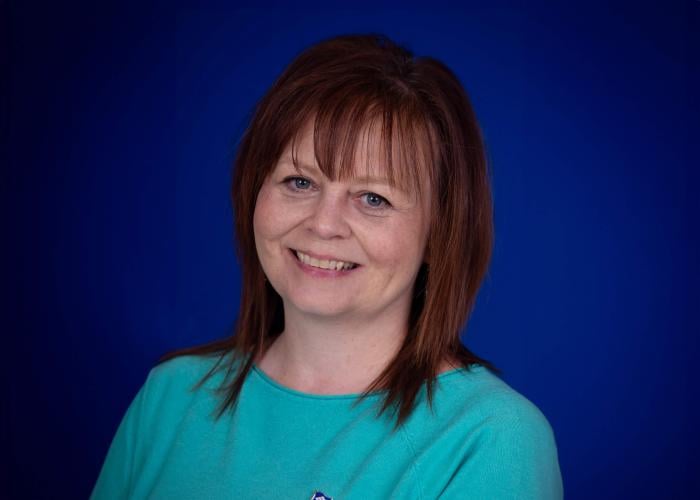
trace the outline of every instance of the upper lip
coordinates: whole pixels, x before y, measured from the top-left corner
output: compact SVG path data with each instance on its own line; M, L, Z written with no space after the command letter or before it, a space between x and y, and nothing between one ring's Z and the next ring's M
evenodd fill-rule
M300 250L291 248L296 252L300 252L318 260L339 261L351 263L360 265L351 260L344 259L325 254L318 254L305 250Z

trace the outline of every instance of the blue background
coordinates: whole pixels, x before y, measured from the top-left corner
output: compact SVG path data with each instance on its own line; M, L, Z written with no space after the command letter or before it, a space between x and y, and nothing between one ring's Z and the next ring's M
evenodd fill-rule
M542 408L556 433L566 498L686 498L699 491L696 368L698 353L698 117L700 1L662 2L486 2L454 8L434 2L414 8L355 3L351 7L235 8L229 3L200 7L194 2L112 4L80 2L0 2L3 261L4 284L2 437L4 498L80 498L89 495L118 422L155 361L164 352L226 336L235 317L239 298L239 270L234 253L229 186L232 156L255 103L296 53L321 38L347 32L382 32L420 54L438 57L456 72L470 94L486 138L493 170L496 242L492 265L464 340L469 346L504 370L506 381Z

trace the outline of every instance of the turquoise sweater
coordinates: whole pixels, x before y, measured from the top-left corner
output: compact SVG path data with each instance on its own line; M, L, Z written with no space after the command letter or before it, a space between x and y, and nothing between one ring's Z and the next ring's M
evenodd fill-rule
M235 414L228 411L217 421L213 418L219 398L212 393L224 375L220 371L197 391L189 391L216 359L184 355L154 367L129 407L115 434L90 499L243 499L264 498L287 499L332 498L337 500L364 499L562 499L563 491L555 441L551 427L539 409L483 366L453 370L437 376L433 415L428 408L425 386L419 396L419 404L403 428L392 435L393 423L386 412L379 420L374 417L382 392L375 393L355 408L350 407L359 395L316 395L300 392L281 385L256 366L246 379Z

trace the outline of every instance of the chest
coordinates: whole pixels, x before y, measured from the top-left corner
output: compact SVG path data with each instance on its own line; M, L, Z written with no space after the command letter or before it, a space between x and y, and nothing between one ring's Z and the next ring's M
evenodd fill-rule
M154 445L165 452L154 455L143 471L158 471L141 475L134 486L134 497L163 498L196 498L219 499L272 498L309 499L315 491L321 491L334 499L373 498L418 498L420 486L416 480L415 457L406 436L400 431L391 434L385 426L375 419L371 409L348 414L347 418L339 418L332 408L309 410L301 408L283 411L270 405L243 401L237 412L214 423L209 419L191 417L183 420L175 431Z

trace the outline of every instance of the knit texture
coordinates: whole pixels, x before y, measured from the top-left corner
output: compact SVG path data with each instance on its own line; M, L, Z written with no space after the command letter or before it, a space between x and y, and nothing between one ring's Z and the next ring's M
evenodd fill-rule
M309 499L317 490L337 500L366 499L562 499L563 489L554 434L546 418L536 406L483 366L453 370L438 376L431 413L424 385L413 414L400 430L392 434L393 424L389 413L375 418L382 393L378 391L352 409L358 395L313 395L282 386L256 366L245 381L236 410L214 420L219 397L212 392L224 378L220 371L197 391L190 390L216 361L212 358L185 355L154 367L128 408L116 432L90 499L241 499L266 498Z

